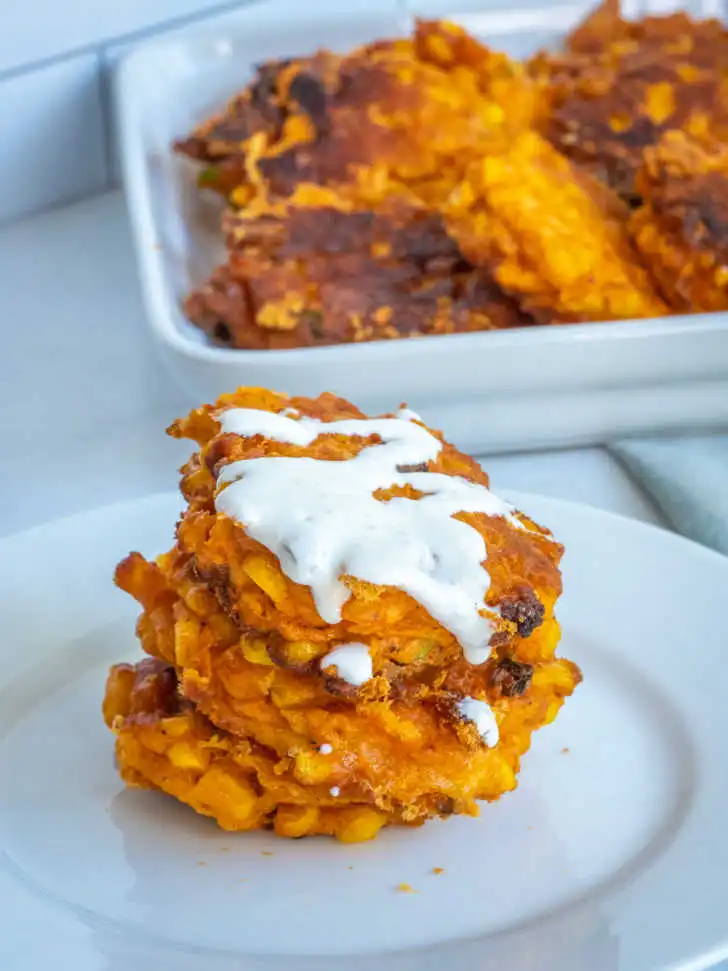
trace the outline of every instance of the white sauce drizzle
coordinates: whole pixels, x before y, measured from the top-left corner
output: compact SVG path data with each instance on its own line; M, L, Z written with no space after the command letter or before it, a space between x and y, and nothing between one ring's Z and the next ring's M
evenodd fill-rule
M401 407L397 412L397 417L404 420L413 421L422 421L422 419L418 413L406 407Z
M279 442L307 446L322 434L341 434L360 437L379 436L383 444L362 449L355 457L342 461L326 461L303 457L272 456L234 462L222 468L218 483L225 486L216 497L216 509L243 524L248 534L276 554L283 570L293 581L310 587L320 616L329 624L336 624L351 593L340 577L347 574L375 584L396 587L408 593L457 638L469 663L479 664L488 659L493 625L483 611L498 612L483 603L491 580L484 567L487 551L483 537L472 527L452 517L462 511L505 517L522 529L512 507L483 486L458 477L426 472L398 472L398 467L416 466L436 459L442 444L426 429L410 420L413 413L403 409L396 418L353 419L325 422L305 417L295 420L285 415L236 407L218 415L223 432L247 436L262 435ZM375 490L408 485L426 494L417 501L398 496L384 503L373 498Z
M332 744L328 743L322 743L319 747L319 753L325 755L331 754L333 750Z
M361 686L372 678L373 672L372 660L367 645L356 642L341 645L333 650L323 657L320 663L321 670L329 666L334 666L337 670L338 677L355 686Z
M495 746L500 738L497 723L493 711L485 701L466 696L457 703L456 707L461 717L474 724L485 744L489 747Z

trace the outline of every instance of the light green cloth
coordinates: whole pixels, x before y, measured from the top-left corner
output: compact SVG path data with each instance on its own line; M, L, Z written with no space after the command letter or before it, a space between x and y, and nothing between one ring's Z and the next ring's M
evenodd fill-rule
M611 451L651 497L670 525L678 532L728 555L728 434L685 438L624 440L609 446Z

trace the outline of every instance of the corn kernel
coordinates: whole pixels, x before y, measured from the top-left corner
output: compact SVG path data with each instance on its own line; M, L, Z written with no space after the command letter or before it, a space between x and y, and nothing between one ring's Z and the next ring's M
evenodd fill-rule
M335 825L335 835L342 842L348 843L361 842L373 839L386 822L386 815L366 807L343 811Z
M495 103L490 103L483 106L483 113L486 123L492 125L500 125L505 119L505 111L501 106Z
M514 771L510 764L503 758L498 762L498 780L497 791L500 792L516 788L516 776Z
M698 67L686 62L677 65L676 71L681 80L688 84L699 80L703 77L705 77L705 72L701 71Z
M402 645L396 648L392 653L393 659L400 663L409 664L424 660L437 645L434 640L425 638L416 638L407 641Z
M287 657L291 662L299 664L304 664L315 658L321 650L320 646L310 641L293 641L286 644L285 652Z
M305 141L312 141L315 137L316 133L309 117L304 114L295 114L288 116L284 123L283 130L283 138L291 142Z
M393 315L393 311L391 306L385 306L387 305L378 307L373 313L372 316L376 323L380 325L384 325L390 322Z
M275 301L271 300L262 306L257 315L258 326L273 330L293 330L298 325L300 316L305 307L304 298L297 296L291 296L283 300Z
M387 704L374 703L369 706L369 714L379 722L385 731L405 742L416 742L423 736L420 728L413 722L401 718L391 710Z
M192 794L195 801L216 813L224 814L227 819L238 825L244 824L254 812L256 801L255 793L250 785L234 777L219 766L213 765L200 779L194 789Z
M242 208L249 202L252 196L252 188L248 186L239 186L232 190L230 197L233 204L237 207Z
M174 639L175 661L179 667L194 667L193 662L199 648L200 623L185 612L185 616L178 618L175 623L174 630Z
M385 258L391 255L392 249L391 243L382 241L383 242L375 242L372 246L371 250L373 258ZM390 312L390 317L392 312L391 308L387 308Z
M177 742L169 748L167 755L172 764L179 769L188 769L202 771L206 769L210 759L204 749L196 749L185 742Z
M434 58L443 64L450 64L454 59L453 51L448 43L442 38L435 35L427 37L427 43L428 51Z
M305 836L313 830L319 820L320 810L316 807L306 806L280 805L274 819L274 829L277 835L290 838L297 838Z
M294 772L299 781L308 785L313 785L325 782L330 776L331 769L330 761L320 755L308 752L298 752L295 757L295 767Z
M261 639L252 639L244 638L241 642L241 649L244 657L252 663L272 667L273 663L268 653L266 642Z
M187 590L184 596L185 604L196 614L201 617L206 617L219 609L215 597L206 589L200 585L194 585Z
M283 601L287 594L287 583L285 579L263 556L253 555L246 558L243 565L244 572L255 583L276 603Z
M676 106L675 96L673 85L668 82L658 82L647 86L645 94L645 112L657 124L662 124L674 113Z
M556 717L562 705L562 699L554 699L549 704L544 720L544 725L550 724Z
M161 725L163 732L170 737L179 737L187 732L189 728L189 721L183 716L173 716L162 720Z
M261 664L247 670L225 672L224 683L226 691L234 698L242 702L259 700L267 695L274 678L274 672L272 667L265 668Z
M271 690L271 697L274 703L277 707L282 709L299 707L313 701L316 696L316 687L313 685L303 683L299 684L279 684L274 686Z
M106 686L106 692L103 704L103 714L106 724L111 726L119 716L123 718L129 714L131 697L135 681L135 670L129 666L116 665L110 670Z
M609 124L611 129L616 133L622 133L632 127L633 119L629 113L623 112L625 113L616 113L609 118Z
M139 727L138 740L144 748L158 755L166 755L169 745L169 740L162 734L154 730L153 726L147 725L143 725Z

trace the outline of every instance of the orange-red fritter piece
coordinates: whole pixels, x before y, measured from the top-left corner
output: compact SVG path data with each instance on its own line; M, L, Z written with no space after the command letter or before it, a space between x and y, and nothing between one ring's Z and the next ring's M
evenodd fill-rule
M487 267L501 287L518 302L522 310L544 323L649 317L663 314L667 310L643 268L639 266L627 229L627 210L614 193L575 166L535 132L525 132L513 140L508 149L473 163L461 188L451 199L448 226L471 263Z
M643 165L637 175L637 185L644 204L632 216L631 229L640 254L668 298L672 309L683 312L728 310L728 147L717 143L702 144L680 132L668 132L657 145L646 151Z
M718 20L694 21L687 13L646 17L635 22L622 19L618 2L607 0L567 41L566 54L540 54L531 64L532 73L539 81L546 100L550 103L544 130L551 142L561 151L612 186L630 203L638 198L635 180L644 149L657 143L665 131L679 129L696 136L728 137L728 79L724 70L728 59L728 32Z
M512 788L533 731L552 720L581 677L575 665L554 655L560 632L553 610L561 589L559 565L562 549L549 533L519 513L516 522L499 515L458 514L485 542L490 585L482 609L491 613L496 630L483 663L469 663L457 639L404 590L344 576L350 594L336 623L324 622L309 588L291 580L273 553L249 535L244 524L216 510L222 471L233 462L282 456L338 464L380 445L377 434L327 434L325 423L342 418L366 420L354 406L329 394L316 399L291 398L258 389L241 389L173 424L171 434L192 439L200 446L182 471L182 490L188 504L177 529L175 545L154 563L133 552L117 566L116 582L143 605L137 631L144 651L157 660L112 668L104 706L105 718L117 734L117 760L127 782L161 788L233 830L272 827L283 836L329 833L346 840L368 839L385 823L417 825L434 815L477 814L477 800L493 800ZM217 415L232 406L323 421L319 436L306 447L251 434L222 433ZM445 442L426 470L487 485L487 476L474 461ZM372 673L360 684L349 680L326 658L333 648L354 643L365 647ZM497 723L497 737L487 743L462 703L485 705ZM420 501L421 491L391 487L373 494L381 501Z

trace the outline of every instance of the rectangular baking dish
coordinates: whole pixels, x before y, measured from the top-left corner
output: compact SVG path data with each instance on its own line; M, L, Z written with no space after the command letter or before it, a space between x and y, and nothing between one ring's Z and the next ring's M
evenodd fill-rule
M615 437L660 431L695 430L728 425L728 313L701 314L640 321L545 327L283 351L242 351L213 347L184 317L179 303L224 257L218 224L221 202L196 188L194 166L171 153L170 145L224 102L251 77L252 65L271 57L310 52L321 46L344 50L377 37L399 35L409 30L407 19L394 7L369 14L316 13L314 3L282 20L260 3L214 29L186 31L136 49L121 62L115 81L123 176L147 315L162 356L194 405L242 384L267 386L290 393L315 395L326 389L350 398L369 413L390 410L405 401L461 447L479 453L600 443ZM543 7L518 7L462 16L463 23L493 46L521 57L542 46L557 45L562 34L581 18L590 4L578 3Z

